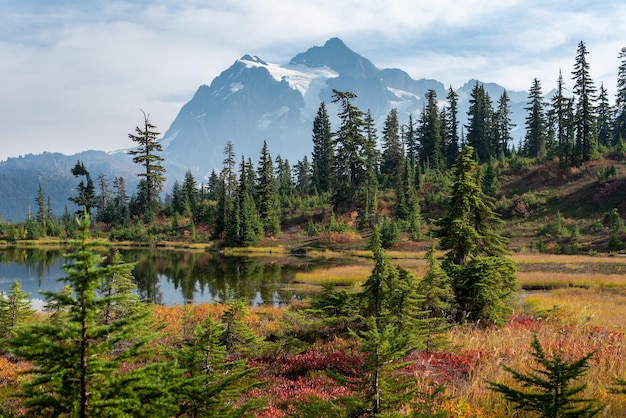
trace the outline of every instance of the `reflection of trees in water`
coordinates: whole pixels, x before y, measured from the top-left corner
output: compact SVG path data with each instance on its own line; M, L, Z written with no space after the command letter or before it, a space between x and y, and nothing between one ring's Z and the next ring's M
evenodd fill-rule
M59 266L65 265L64 252L59 249L46 249L30 248L8 247L0 250L0 263L5 264L14 263L26 266L28 275L35 274L38 279L38 284L40 287L42 278L50 276L52 270L56 271Z
M164 295L172 288L187 302L202 300L226 301L236 299L244 299L251 303L277 303L286 302L294 297L293 291L284 289L284 284L292 281L295 272L311 267L310 263L299 260L291 260L291 264L284 265L273 259L268 261L255 257L227 256L220 254L204 252L152 250L125 250L119 250L125 261L135 265L133 273L139 297L153 303L167 303ZM8 247L0 250L0 263L8 264L15 263L11 268L11 277L29 277L37 273L40 289L44 278L52 277L59 278L66 276L61 267L68 261L64 258L65 249L41 249ZM110 258L115 249L107 249L102 253Z
M192 302L197 299L223 301L235 299L244 299L250 302L278 303L285 300L289 300L292 296L279 290L279 284L283 282L283 269L280 263L266 263L256 258L233 256L224 256L219 254L194 252L174 251L149 252L145 251L129 251L124 254L125 261L136 263L134 272L138 290L142 296L147 295L149 300L161 303L151 298L151 289L158 290L159 279L164 278L173 285L176 290L180 292L185 302Z
M133 250L122 253L125 261L135 264L133 272L135 284L137 285L137 291L140 299L153 303L161 304L163 299L162 293L160 289L160 284L158 268L158 253L151 251L146 251L138 252Z

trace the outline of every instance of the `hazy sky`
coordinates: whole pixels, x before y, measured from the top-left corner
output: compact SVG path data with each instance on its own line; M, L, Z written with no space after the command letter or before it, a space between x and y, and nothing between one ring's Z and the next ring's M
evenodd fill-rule
M208 84L246 52L273 63L284 64L293 56L332 37L340 37L349 48L371 60L379 68L399 67L415 78L433 78L457 88L471 78L498 83L510 90L527 90L536 76L541 82L545 93L555 86L560 68L569 87L578 41L586 42L592 78L598 87L602 81L613 98L620 49L625 46L626 1L616 0L309 0L1 0L0 11L0 160L25 154L57 151L69 154L89 149L109 151L133 146L126 135L142 122L141 108L151 115L151 120L163 134L183 106L201 84Z

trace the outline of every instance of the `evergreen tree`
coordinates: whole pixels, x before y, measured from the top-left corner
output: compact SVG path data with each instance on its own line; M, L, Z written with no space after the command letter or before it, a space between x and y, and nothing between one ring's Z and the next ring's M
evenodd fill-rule
M71 197L68 199L84 209L88 215L91 213L91 209L97 205L97 199L93 182L89 173L82 162L78 161L71 170L72 174L76 177L84 175L85 179L80 181L77 187L78 195L79 196ZM82 209L77 212L77 214L84 214L83 209Z
M535 78L529 92L528 99L529 97L528 105L525 109L528 113L525 124L526 129L525 140L525 148L524 153L529 157L545 157L547 140L546 121L543 98L540 81Z
M452 278L448 275L442 267L440 262L436 258L436 250L434 244L429 250L426 255L428 263L428 269L425 276L421 279L417 285L417 292L422 298L419 302L420 309L425 312L428 318L424 323L424 332L425 334L423 338L425 347L428 352L432 351L440 346L444 345L444 341L443 333L449 328L448 321L453 315L454 293Z
M308 157L305 155L302 160L297 162L294 166L294 171L296 182L296 188L301 196L305 196L309 194L311 187L312 183L311 170L311 166L309 162Z
M313 141L312 164L312 178L313 186L319 194L330 192L333 180L333 157L334 159L332 132L328 114L324 102L322 102L313 123Z
M494 141L493 145L494 151L494 155L498 158L508 154L508 145L511 140L512 142L511 129L515 126L511 121L510 99L506 90L504 90L499 99L497 110L495 114L494 127Z
M291 197L295 191L294 186L291 167L288 160L283 160L279 154L275 160L275 174L277 185L278 192L281 197Z
M382 133L382 155L380 169L383 185L397 190L403 171L404 154L399 132L399 126L397 114L397 109L393 108L389 113L385 121Z
M436 228L433 232L433 236L441 239L440 245L443 250L448 250L447 257L448 261L462 266L470 255L501 255L507 252L504 248L505 240L494 229L502 222L492 208L493 204L492 199L484 194L478 181L473 175L476 169L476 163L472 157L474 151L472 147L466 145L453 168L453 179L452 193L448 202L448 210L445 215L434 222Z
M45 228L46 223L48 219L48 212L46 206L45 198L41 184L39 183L37 196L36 201L38 209L36 217L38 223L42 225Z
M235 406L232 401L240 397L245 389L241 384L242 378L251 373L254 369L246 369L243 361L228 361L226 348L222 342L225 331L224 324L216 323L209 314L207 316L203 323L198 324L192 336L179 342L180 348L171 351L170 355L176 360L178 368L178 374L175 385L180 409L179 416L198 417L240 417L252 407L254 402L248 402Z
M73 245L73 252L68 256L73 262L65 266L67 277L61 279L67 283L66 290L59 293L41 292L46 298L48 308L55 305L53 316L46 321L15 328L15 335L6 342L9 351L32 364L31 378L24 381L20 395L29 414L40 417L55 416L166 416L174 412L167 397L167 385L160 381L160 374L150 374L150 368L141 368L122 372L121 365L130 361L138 354L145 342L141 330L146 328L144 315L127 315L107 324L103 324L100 315L104 306L119 297L99 296L97 291L105 277L129 267L123 264L102 265L102 258L91 250L88 240L89 216L85 214L81 236ZM161 385L151 386L155 381ZM120 345L126 349L119 350Z
M185 174L181 190L182 198L182 206L185 213L193 219L197 219L198 211L198 187L195 179L191 171L187 170Z
M363 112L351 102L357 97L354 93L333 90L333 103L339 103L341 108L339 113L340 123L339 129L334 136L334 144L335 150L334 165L333 204L335 209L351 210L357 207L359 190L364 181L363 176L365 169L364 147L366 139L364 132Z
M618 68L617 83L617 91L616 93L614 110L613 143L616 144L619 138L624 139L626 138L626 47L622 47L617 57L621 60Z
M596 90L590 75L588 62L586 56L588 52L583 41L578 44L577 54L574 67L573 75L574 83L573 92L576 99L575 104L576 130L576 143L575 147L576 161L572 161L577 165L587 162L594 158L597 151L597 143L596 116L594 103L596 99L595 94Z
M129 139L138 144L136 148L127 153L133 157L133 162L143 167L143 172L137 175L141 178L138 188L138 205L139 213L154 212L158 209L159 194L162 190L165 179L164 175L165 169L162 164L164 159L157 154L162 151L162 147L157 138L160 133L155 130L156 126L149 121L149 116L142 111L144 118L144 128L136 127L134 134L128 134Z
M472 159L473 148L468 146L462 151L453 169L454 180L446 214L434 222L433 236L440 239L440 247L447 252L444 267L447 273L452 277L456 302L459 308L459 319L468 319L475 322L497 323L503 320L510 308L507 304L509 298L516 287L514 263L501 255L506 253L504 247L505 239L496 233L495 228L502 222L493 211L493 201L481 191L480 179L473 176L477 163Z
M113 266L112 272L104 277L100 285L98 290L100 294L104 299L102 309L99 313L101 320L104 325L109 325L128 316L132 316L140 314L144 312L144 307L136 293L136 286L133 280L133 265L125 263L119 251L115 250L111 256L110 265Z
M589 361L594 354L594 351L576 360L568 361L562 358L560 353L551 358L547 356L536 335L534 335L531 344L531 354L537 366L531 368L531 372L525 373L504 366L505 370L513 375L514 380L522 385L522 389L516 389L501 383L489 382L491 390L503 394L506 400L515 403L515 409L519 411L531 411L539 413L543 417L594 417L604 408L596 406L594 400L580 397L581 392L586 388L586 384L573 385L574 381L584 375L589 369Z
M485 162L494 154L491 148L492 126L492 118L493 112L491 100L483 85L476 82L470 97L470 106L468 112L468 118L467 133L465 137L466 143L474 149L476 153L476 159L480 162Z
M445 138L446 145L445 158L446 156L447 167L451 167L455 162L458 157L460 148L458 113L458 104L459 96L450 85L446 98L450 107L447 112L446 125L447 138Z
M4 290L0 294L0 337L8 337L12 328L25 323L33 316L33 310L29 299L30 293L25 293L22 289L21 283L15 280L10 287L8 294L4 294Z
M409 120L408 120L404 134L404 141L406 149L406 157L407 161L405 166L410 166L413 173L416 173L416 169L418 161L419 155L419 142L418 133L414 123L412 114L409 114Z
M362 187L362 194L364 221L371 226L378 220L378 177L380 154L377 148L377 144L378 140L373 118L368 110L364 123L366 139L363 151L365 162L364 184Z
M564 96L564 83L561 71L559 71L559 76L557 82L557 87L556 92L551 101L550 118L549 122L555 127L556 144L556 153L562 166L568 166L571 159L572 143L568 134L571 130L569 127L572 121L568 118L568 109L571 100Z
M597 113L597 132L599 145L606 147L613 145L613 137L612 128L613 124L612 117L612 110L608 98L608 92L601 83L597 102L598 100Z
M268 150L266 141L264 141L263 147L257 169L256 188L258 199L258 207L260 220L263 225L265 231L265 235L277 236L280 232L280 202L278 196L274 174L273 162Z
M424 109L419 128L419 136L421 145L419 157L420 164L422 168L429 167L438 170L445 168L446 164L444 158L445 147L441 135L441 131L439 113L437 104L436 93L434 90L429 90L426 94L426 105Z
M248 182L247 169L248 166L242 156L240 168L240 174L239 185L237 191L238 195L239 223L239 234L234 244L244 246L249 246L255 244L262 236L262 226L259 220L254 201L249 192L250 186Z

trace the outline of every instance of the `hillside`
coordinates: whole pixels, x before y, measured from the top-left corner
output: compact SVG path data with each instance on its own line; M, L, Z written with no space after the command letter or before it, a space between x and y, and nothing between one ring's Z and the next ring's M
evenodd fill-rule
M580 251L596 250L606 251L611 232L602 222L605 214L615 208L622 215L626 213L626 200L624 196L626 189L626 165L625 161L607 160L600 160L588 163L579 168L559 168L556 162L532 166L520 172L509 171L502 174L501 181L501 194L497 203L498 209L506 223L504 228L509 237L512 250L519 251L529 246L531 242L541 241L550 244L569 242L575 244ZM565 226L571 229L578 228L579 237L562 237L540 234L540 229L548 227L560 216L565 220ZM603 172L614 166L618 175L603 179Z

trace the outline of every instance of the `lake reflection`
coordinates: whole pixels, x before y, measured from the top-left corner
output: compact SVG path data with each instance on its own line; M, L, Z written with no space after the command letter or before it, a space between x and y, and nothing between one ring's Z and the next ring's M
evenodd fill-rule
M125 261L135 264L134 274L138 293L141 298L154 303L169 305L177 304L221 301L243 298L254 304L266 303L275 305L306 296L291 286L296 271L311 268L306 260L293 257L285 258L229 256L206 252L155 250L119 250ZM11 284L16 280L20 281L25 292L30 293L37 307L40 302L39 290L59 292L65 284L56 280L66 276L62 266L69 261L63 257L64 250L20 248L0 248L0 290L7 292ZM108 250L103 255L110 255L113 250Z

